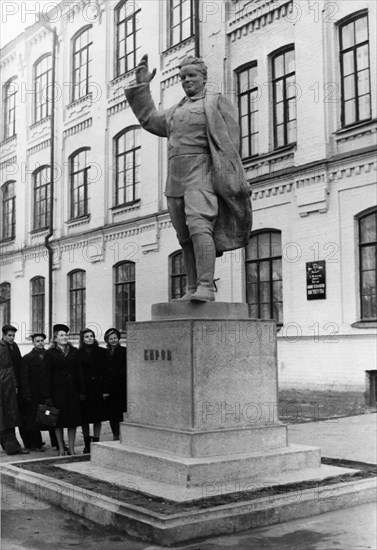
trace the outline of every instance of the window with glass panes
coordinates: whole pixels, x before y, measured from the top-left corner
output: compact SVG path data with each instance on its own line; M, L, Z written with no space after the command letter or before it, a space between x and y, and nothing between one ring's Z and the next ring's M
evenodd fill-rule
M4 84L4 139L8 139L16 134L16 96L18 87L15 79L13 79Z
M114 267L115 275L115 325L118 330L122 332L126 332L126 323L130 321L135 321L135 264L132 262L123 262Z
M192 36L194 33L194 0L170 0L170 44L168 45L172 46L181 42Z
M88 153L89 149L84 149L72 155L70 161L70 176L71 188L70 192L71 204L71 209L70 213L72 219L87 215L88 211L88 174L90 169L90 165L88 165Z
M265 231L251 236L249 243L246 248L246 300L250 307L251 317L265 319L275 319L277 323L282 324L283 320L282 272L282 258L281 233L277 231Z
M140 51L140 10L136 2L124 0L117 6L115 11L116 39L116 76L120 76L133 69L137 64Z
M181 298L185 294L186 290L186 275L182 251L177 251L170 256L171 287L171 299L176 299Z
M115 190L115 205L119 205L135 201L139 199L140 174L140 157L141 153L140 136L141 138L140 128L133 128L125 131L115 138L116 181Z
M274 120L274 144L275 148L295 143L296 141L296 94L295 71L295 53L293 47L275 55L272 58L272 74L273 96Z
M86 299L86 274L84 270L77 270L68 274L69 298L70 332L76 334L80 332L84 328L86 323L85 319Z
M52 84L51 80L52 70L52 55L48 55L40 59L35 66L34 73L34 122L37 122L49 116L51 111L51 102Z
M377 210L359 219L359 250L360 258L359 262L360 268L360 287L361 319L366 320L377 320L377 239Z
M31 280L31 302L32 324L32 332L45 332L45 281L44 277L36 277Z
M253 64L237 73L239 118L241 137L241 158L247 158L258 153L258 126L257 121L259 92L258 91L258 86L256 82L257 76L257 65Z
M5 283L0 284L0 321L1 325L10 324L11 312L11 287L10 283L3 282Z
M341 25L339 29L340 37L340 55L341 77L342 103L342 126L346 126L361 121L371 119L371 100L368 24L368 18L367 14L363 14Z
M15 181L10 181L5 183L2 187L2 239L10 239L15 237L16 212Z
M39 169L33 174L34 186L34 230L46 228L49 226L50 211L51 173L50 167L46 166Z
M89 94L89 86L91 74L91 65L92 61L91 57L92 35L92 27L87 27L78 34L73 40L73 52L72 67L73 75L72 102Z

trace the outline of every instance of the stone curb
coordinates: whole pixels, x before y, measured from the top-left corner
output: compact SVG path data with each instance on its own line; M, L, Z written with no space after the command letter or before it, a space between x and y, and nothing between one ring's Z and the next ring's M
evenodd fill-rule
M301 518L309 517L346 507L372 502L376 500L376 478L353 481L329 486L323 485L288 494L269 496L251 501L231 503L215 507L166 515L150 511L148 509L125 503L44 475L22 470L11 463L1 465L2 482L21 491L70 511L102 525L112 526L126 532L129 536L165 545L192 540L197 538L237 532L251 528L261 527Z

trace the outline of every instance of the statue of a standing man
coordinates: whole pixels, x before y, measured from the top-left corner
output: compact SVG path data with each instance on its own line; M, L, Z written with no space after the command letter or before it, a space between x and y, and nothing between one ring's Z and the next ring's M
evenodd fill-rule
M180 66L179 74L186 97L168 110L157 110L150 94L149 83L154 77L156 70L150 72L148 66L148 56L144 55L136 69L136 85L125 90L126 97L142 127L155 135L168 138L168 174L165 193L170 216L182 249L187 280L187 290L181 301L209 302L215 299L213 282L216 256L227 250L232 250L246 245L249 239L251 227L251 206L248 186L239 153L239 127L232 105L219 93L214 94L206 92L207 68L201 59L194 57L186 57Z

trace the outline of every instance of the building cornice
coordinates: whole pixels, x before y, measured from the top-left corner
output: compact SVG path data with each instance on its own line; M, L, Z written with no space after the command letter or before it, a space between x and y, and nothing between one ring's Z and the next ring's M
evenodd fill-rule
M294 0L267 0L251 4L250 3L241 11L227 22L226 32L233 41L252 33L284 17L291 15L294 9Z

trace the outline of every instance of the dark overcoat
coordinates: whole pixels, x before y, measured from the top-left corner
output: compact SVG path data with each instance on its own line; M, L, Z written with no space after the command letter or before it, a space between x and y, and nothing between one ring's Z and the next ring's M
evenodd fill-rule
M106 362L108 370L109 379L111 419L121 421L123 420L123 412L127 411L127 349L119 344L114 350L113 355L108 348L106 358Z
M80 395L85 395L85 388L81 364L78 349L69 344L69 353L65 356L58 347L53 347L46 352L45 361L45 399L51 399L54 406L60 410L57 427L67 428L80 426L82 422L81 411Z
M79 350L80 359L83 371L86 394L86 399L81 403L82 409L82 423L91 423L109 420L110 416L109 399L103 400L103 394L109 394L110 390L108 373L106 365L106 350L98 346L92 345L90 351L83 348Z
M252 213L249 188L239 151L239 143L240 135L238 122L232 104L220 93L213 94L205 93L204 106L207 124L207 134L212 160L212 183L214 191L218 198L218 212L213 235L216 251L220 253L245 246L249 241L252 224ZM135 115L143 128L159 137L170 137L171 123L174 112L180 103L166 110L157 110L150 93L149 84L142 84L125 89L126 96Z
M20 384L21 396L24 402L23 411L23 428L28 431L37 431L41 429L41 425L36 422L36 418L38 405L44 403L45 366L44 360L41 356L40 352L34 348L22 358L22 365L20 371ZM25 403L25 399L31 399L30 403Z
M18 402L18 382L15 369L12 362L10 353L7 345L1 338L0 343L0 430L4 430L10 428L22 425ZM19 356L21 357L17 344L13 344L13 349L18 351Z

